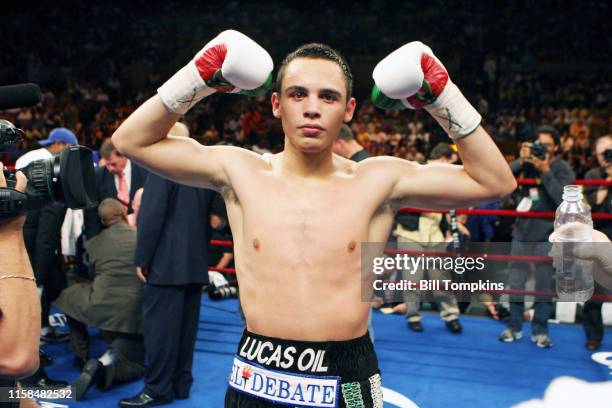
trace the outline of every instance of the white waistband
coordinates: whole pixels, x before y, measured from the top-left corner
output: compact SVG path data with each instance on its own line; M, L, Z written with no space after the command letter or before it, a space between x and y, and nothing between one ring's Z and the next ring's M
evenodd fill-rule
M334 408L338 406L340 377L328 376L316 376L283 372L269 369L245 360L235 356L229 382L229 386L240 392L273 402L287 405L303 407L324 407Z

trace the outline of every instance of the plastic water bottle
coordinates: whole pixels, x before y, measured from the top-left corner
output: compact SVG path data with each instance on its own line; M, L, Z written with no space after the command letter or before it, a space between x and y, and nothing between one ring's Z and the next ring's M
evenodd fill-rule
M590 207L585 203L579 185L566 185L563 192L563 201L556 210L556 216L554 224L555 230L558 233L561 226L571 225L564 234L558 234L556 242L566 243L559 245L562 252L559 262L555 263L556 275L556 288L560 301L586 301L592 297L594 288L592 261L575 258L572 254L572 243L583 242L590 242L592 238L593 220L592 222Z

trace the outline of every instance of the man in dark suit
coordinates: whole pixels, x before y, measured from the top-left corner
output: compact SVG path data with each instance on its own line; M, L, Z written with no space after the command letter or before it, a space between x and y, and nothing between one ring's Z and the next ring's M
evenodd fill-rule
M126 207L128 215L133 212L132 206L132 202L137 191L144 185L148 172L141 167L133 163L128 159L116 150L110 139L106 139L103 143L100 149L100 155L105 161L105 165L97 168L95 173L97 194L98 194L97 201L100 202L107 198L114 198L120 201ZM95 209L85 211L85 233L88 239L98 234L102 230L102 225Z
M145 284L143 303L143 332L148 365L145 374L145 388L134 397L121 400L120 407L145 407L170 403L174 398L181 399L188 398L193 379L192 372L193 354L199 320L202 285L208 283L208 265L207 252L210 235L210 212L214 197L214 191L181 185L162 178L151 173L145 184L138 220L138 237L136 255L137 272ZM169 131L173 135L188 135L186 126L179 124Z

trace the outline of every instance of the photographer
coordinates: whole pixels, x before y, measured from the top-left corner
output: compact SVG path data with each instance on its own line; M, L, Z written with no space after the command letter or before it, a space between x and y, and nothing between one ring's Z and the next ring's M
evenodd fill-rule
M83 208L93 203L90 190L87 186L93 179L93 169L90 150L84 149L66 149L72 140L77 141L73 134L65 129L55 129L47 140L40 142L45 147L26 154L17 162L18 172L7 171L0 162L0 233L0 256L3 261L0 265L0 371L0 386L5 391L15 387L18 378L20 387L25 386L29 388L65 387L67 383L48 379L43 366L51 364L51 360L39 347L41 332L41 307L30 257L40 252L39 248L26 248L27 237L36 237L28 234L27 221L33 212L37 213L51 203L61 203L74 208ZM0 119L0 151L21 140L25 134L8 121ZM0 407L38 407L31 399L22 399L18 402L0 402Z
M513 174L522 178L537 178L540 182L534 186L520 186L518 190L520 202L517 211L554 211L562 201L563 186L572 183L574 176L568 163L556 157L560 144L559 134L554 127L546 126L538 129L536 140L532 143L523 143L520 150L520 157L510 164ZM511 255L525 255L546 256L549 251L548 237L553 230L553 219L537 218L519 217L516 222L513 234ZM552 309L551 299L536 298L534 307L535 311L532 323L532 340L541 348L548 348L553 345L548 333L548 322ZM509 325L499 336L499 341L510 342L523 338L521 330L524 317L524 300L520 294L511 299ZM510 289L524 290L530 264L523 262L511 262L508 270ZM553 291L553 270L551 264L537 263L535 269L536 291L547 292Z

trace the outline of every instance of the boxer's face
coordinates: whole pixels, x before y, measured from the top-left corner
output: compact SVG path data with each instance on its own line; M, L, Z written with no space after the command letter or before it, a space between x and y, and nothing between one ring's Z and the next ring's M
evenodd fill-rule
M272 105L274 116L281 119L283 128L287 141L299 150L306 153L317 153L326 149L331 151L331 147L338 134L343 123L351 120L355 109L355 99L351 98L347 101L346 84L343 72L339 65L334 62L322 59L302 58L297 58L286 66L281 91L272 95Z

